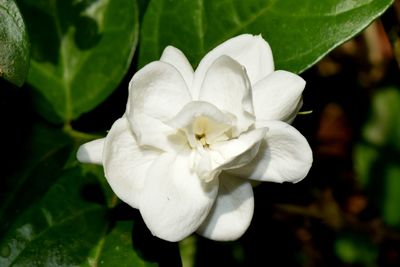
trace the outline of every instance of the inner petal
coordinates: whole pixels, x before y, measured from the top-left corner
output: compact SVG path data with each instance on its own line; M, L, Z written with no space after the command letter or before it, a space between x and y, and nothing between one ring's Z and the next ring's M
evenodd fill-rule
M193 149L208 149L214 143L220 141L229 139L230 132L233 126L234 116L224 113L212 104L202 101L193 101L184 106L180 112L171 120L167 124L179 131L183 132L186 136L189 146Z
M200 92L199 99L215 105L220 110L234 115L236 119L235 126L232 132L235 138L242 133L245 132L253 126L255 121L254 111L252 97L252 88L244 67L228 56L221 56L211 65L204 78Z
M223 141L229 139L230 134L229 131L231 126L226 124L222 124L216 121L209 117L204 116L198 116L194 121L192 126L192 130L188 129L188 134L191 134L192 131L197 142L195 144L200 145L204 148L209 148L214 142Z

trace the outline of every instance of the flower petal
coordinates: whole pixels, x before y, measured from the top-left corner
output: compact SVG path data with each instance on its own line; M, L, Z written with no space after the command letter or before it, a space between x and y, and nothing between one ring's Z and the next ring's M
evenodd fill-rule
M161 157L156 160L149 170L143 191L141 195L140 210L144 221L153 234L158 237L172 242L182 240L196 230L206 217L214 202L218 189L218 178L209 183L203 183L189 168L189 159L187 155L174 155L171 153L164 153Z
M203 82L199 97L199 100L212 103L222 111L228 112L236 117L236 131L234 135L238 135L242 132L246 131L254 122L254 111L252 102L251 87L244 69L241 65L231 58L227 56L221 56L211 65L206 74Z
M167 63L156 61L147 65L135 74L130 83L129 90L129 98L127 110L127 116L133 131L139 144L153 146L162 149L168 149L168 144L167 136L172 129L163 123L169 120L175 116L185 104L192 100L185 82L180 74L175 67Z
M202 83L207 71L216 59L223 55L226 55L231 57L245 67L251 83L254 84L269 74L273 72L274 66L273 58L271 49L267 42L260 35L256 36L249 34L243 34L236 37L232 38L221 44L206 54L199 64L195 72L194 82L192 87L194 100L197 94L198 96Z
M249 226L253 217L254 205L254 200L252 187L250 183L246 181L224 173L220 174L220 185L218 195L213 207L205 221L202 224L197 231L197 233L205 237L218 241L228 241L235 240L242 236Z
M123 117L114 123L106 138L104 145L103 162L105 175L108 182L116 195L122 200L135 208L139 207L140 194L144 185L146 174L148 169L151 164L160 154L159 152L147 149L140 148L135 140L134 136L131 132L127 119Z
M258 153L253 161L241 168L229 170L231 174L245 178L262 181L283 182L298 182L306 176L312 164L312 151L307 141L302 134L289 124L279 121L269 121L262 124L262 126L268 127L269 130L261 144Z
M291 122L295 117L302 104L302 95L306 82L298 75L285 71L276 71L256 83L253 87L253 102L256 118L256 120L279 120L289 122Z
M198 149L197 153L198 157L193 157L195 169L200 178L205 181L212 181L221 171L241 167L250 162L257 154L261 141L265 135L267 129L255 129L257 130L250 131L241 135L237 138L224 142L220 142L210 145L210 149L202 151Z
M224 162L218 167L222 170L225 170L233 168L237 168L247 164L255 157L258 151L260 145L268 130L267 128L259 128L242 134L237 138L224 142L218 143L213 145L212 148L214 155L214 159L219 157L221 162Z
M193 69L191 65L183 53L178 49L172 46L167 46L164 50L160 59L160 61L168 63L174 66L180 73L185 81L188 88L190 88L192 84L194 75L194 73Z
M105 138L99 138L101 139L94 140L86 143L80 146L77 152L77 158L80 162L85 163L91 163L101 165L102 163L102 157Z
M172 128L166 124L158 120L143 114L139 114L134 116L135 119L130 124L131 129L133 129L136 140L141 146L145 146L150 147L164 151L168 151L172 152L179 151L181 147L186 144L186 140L184 135L180 135L176 133L176 129ZM174 138L169 138L174 135Z

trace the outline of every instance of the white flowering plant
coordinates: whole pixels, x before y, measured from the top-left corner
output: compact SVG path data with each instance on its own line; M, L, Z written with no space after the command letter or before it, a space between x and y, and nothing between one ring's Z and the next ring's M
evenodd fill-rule
M0 266L191 266L257 266L261 258L272 265L279 258L280 265L292 266L311 255L329 258L323 249L312 243L317 235L307 238L311 218L318 218L337 232L346 220L331 191L320 189L322 179L317 179L311 168L321 169L313 160L324 155L318 144L322 131L315 133L315 123L321 114L318 103L323 98L315 95L315 81L341 68L329 61L308 70L332 50L360 32L392 5L393 0L278 1L270 0L227 1L129 0L81 0L73 1L51 0L0 0L0 109L2 116L4 165L0 181ZM341 259L343 237L330 238L336 247L334 256ZM300 254L291 248L292 241L304 244ZM400 215L389 213L388 222L395 224ZM368 41L366 47L382 47ZM291 219L297 215L304 219L300 222ZM310 265L324 265L315 259ZM297 114L312 114L298 119ZM280 256L288 249L290 256ZM382 212L395 210L393 205ZM372 128L367 136L375 136Z
M196 231L200 235L216 240L235 240L243 234L251 222L254 206L253 189L250 181L297 182L306 176L312 164L312 152L306 139L288 123L293 121L302 104L302 93L306 82L300 77L287 71L274 71L274 64L270 47L262 37L245 34L233 38L216 47L203 58L195 72L181 51L171 45L165 49L159 61L151 62L136 73L130 82L128 103L124 115L114 123L106 137L84 144L78 151L78 159L82 162L103 164L106 178L116 195L131 206L140 210L146 224L154 235L169 241L179 241Z

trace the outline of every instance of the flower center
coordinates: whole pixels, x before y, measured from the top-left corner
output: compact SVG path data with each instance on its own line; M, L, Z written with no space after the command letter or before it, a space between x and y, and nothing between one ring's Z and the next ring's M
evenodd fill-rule
M210 145L207 142L205 133L201 133L203 134L195 134L195 137L198 142L200 142L204 149L205 148L209 148Z

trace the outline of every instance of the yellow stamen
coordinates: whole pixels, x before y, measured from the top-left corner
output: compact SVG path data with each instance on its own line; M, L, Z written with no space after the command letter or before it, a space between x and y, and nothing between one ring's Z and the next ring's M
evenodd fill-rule
M204 133L202 134L195 134L196 139L200 141L200 142L204 148L209 148L209 144L207 143L205 134Z

